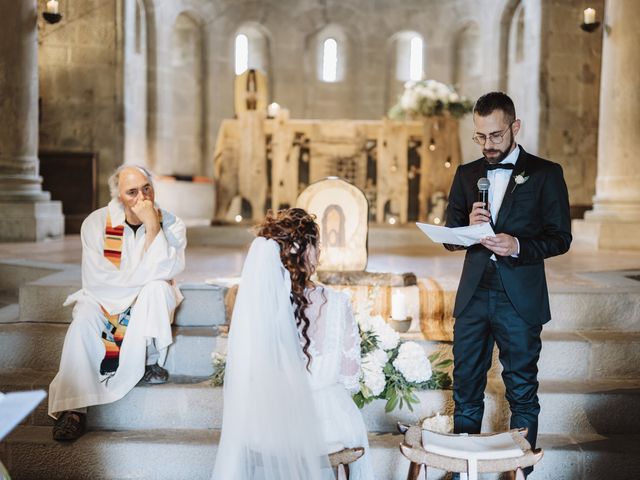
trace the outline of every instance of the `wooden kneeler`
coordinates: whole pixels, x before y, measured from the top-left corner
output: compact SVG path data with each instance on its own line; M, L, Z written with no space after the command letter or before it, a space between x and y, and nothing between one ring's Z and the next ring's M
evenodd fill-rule
M329 454L329 458L331 466L334 471L337 480L349 480L349 464L353 463L364 455L364 448L360 447L355 448L346 448L336 452Z
M399 423L398 427L401 433L404 433L404 441L400 446L400 451L410 461L410 465L407 480L419 480L422 469L424 467L424 479L426 480L428 467L451 472L467 473L469 469L468 457L462 451L460 457L448 456L428 451L423 447L421 426L409 426ZM522 450L522 455L505 458L483 459L477 459L477 471L483 473L515 472L516 480L525 480L523 469L534 465L544 456L542 449L531 449L530 445L525 438L528 429L509 430L515 444ZM481 438L490 436L491 434L468 435Z

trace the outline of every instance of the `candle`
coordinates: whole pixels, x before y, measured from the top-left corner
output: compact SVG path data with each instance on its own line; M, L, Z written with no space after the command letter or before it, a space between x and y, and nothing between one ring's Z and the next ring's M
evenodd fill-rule
M584 24L591 24L595 23L596 13L595 9L591 8L586 8L583 13Z
M404 292L396 290L392 294L392 309L391 316L393 320L404 320L407 318L407 314L406 301Z
M267 108L267 113L268 117L276 118L278 115L280 110L280 106L279 104L274 102L274 103L269 104Z
M58 14L59 12L59 2L56 0L48 0L46 4L46 11L47 13Z

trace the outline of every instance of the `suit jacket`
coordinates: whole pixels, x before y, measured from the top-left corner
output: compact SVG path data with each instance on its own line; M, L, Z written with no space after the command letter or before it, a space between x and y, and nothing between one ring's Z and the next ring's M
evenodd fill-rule
M520 252L517 258L496 256L498 271L508 297L519 314L530 324L543 324L551 319L543 259L565 253L569 249L572 238L568 193L561 166L527 153L521 146L520 152L506 190L494 229L495 233L507 233L517 238L520 244ZM478 198L477 180L487 175L483 158L470 163L459 166L455 175L450 192L446 220L447 227L468 226L472 205ZM467 248L463 269L454 307L454 316L460 315L476 290L492 252L479 243ZM528 179L524 184L515 184L515 176L521 174ZM453 245L444 245L450 250L464 249L465 247Z

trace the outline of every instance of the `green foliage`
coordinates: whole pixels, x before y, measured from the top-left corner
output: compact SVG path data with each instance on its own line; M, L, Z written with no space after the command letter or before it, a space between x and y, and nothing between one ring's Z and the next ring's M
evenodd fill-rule
M224 378L226 366L226 357L221 355L214 358L213 363L213 372L210 378L211 384L216 387L224 385Z
M377 335L371 331L364 331L360 330L361 344L361 357L363 357L367 354L377 349L379 344L379 340Z

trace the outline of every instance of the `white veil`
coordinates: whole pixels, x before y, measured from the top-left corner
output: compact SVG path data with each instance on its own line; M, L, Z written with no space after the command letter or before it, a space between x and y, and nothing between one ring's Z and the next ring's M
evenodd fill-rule
M281 262L278 243L259 236L253 241L244 264L239 290L235 302L228 342L228 351L224 383L223 427L213 475L213 480L311 480L333 478L329 464L320 422L317 417L298 333L290 297L291 285L289 273Z

